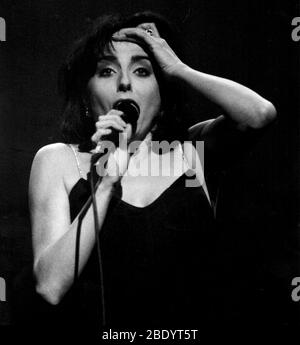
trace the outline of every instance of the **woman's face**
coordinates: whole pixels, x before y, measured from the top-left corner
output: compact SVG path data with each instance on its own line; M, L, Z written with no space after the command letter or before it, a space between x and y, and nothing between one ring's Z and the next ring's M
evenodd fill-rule
M99 115L105 115L110 111L117 100L124 99L132 99L140 106L140 114L138 119L135 138L142 138L152 129L154 118L159 114L161 106L161 98L158 83L154 73L152 65L148 55L139 45L132 42L114 42L111 50L107 49L97 63L96 73L89 80L87 86L91 111L95 120L97 120Z

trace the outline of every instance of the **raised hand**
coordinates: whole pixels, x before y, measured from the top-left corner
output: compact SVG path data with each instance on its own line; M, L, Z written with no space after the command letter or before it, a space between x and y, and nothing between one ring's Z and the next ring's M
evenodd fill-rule
M157 62L166 78L169 78L173 76L175 72L177 72L180 67L184 66L183 62L180 60L176 54L168 44L165 39L160 36L156 27L154 23L144 23L134 28L125 28L115 33L112 37L113 40L118 41L127 41L131 42L138 43L150 50Z

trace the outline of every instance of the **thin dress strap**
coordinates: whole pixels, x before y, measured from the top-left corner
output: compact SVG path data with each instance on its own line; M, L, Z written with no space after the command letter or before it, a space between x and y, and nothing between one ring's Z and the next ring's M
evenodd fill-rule
M83 178L83 173L81 169L78 157L76 150L72 144L68 144L68 145L72 150L74 154L76 161L77 166L80 178Z
M186 159L182 145L183 144L179 144L179 149L181 153L184 167L188 170L190 168L189 165L189 164Z

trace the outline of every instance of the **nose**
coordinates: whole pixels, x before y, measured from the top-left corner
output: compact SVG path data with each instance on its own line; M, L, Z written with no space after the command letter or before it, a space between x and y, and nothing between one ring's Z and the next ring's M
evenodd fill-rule
M118 84L118 91L120 92L124 92L131 91L132 86L131 85L131 81L127 73L121 73Z

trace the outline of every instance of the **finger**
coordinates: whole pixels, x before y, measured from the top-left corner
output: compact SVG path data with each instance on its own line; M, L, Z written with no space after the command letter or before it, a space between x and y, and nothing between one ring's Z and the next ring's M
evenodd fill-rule
M116 116L120 117L124 116L124 113L121 111L116 109L112 109L107 112L109 113L103 114L98 115L98 119L99 119L105 118L112 115L118 115Z
M96 124L102 122L104 123L106 121L114 121L125 127L126 126L126 122L123 120L121 116L117 115L105 115L103 116L99 116L99 121L96 122ZM124 114L123 112L122 115Z
M92 141L96 143L98 143L101 139L103 136L108 135L112 133L112 130L109 128L105 129L100 129L95 133L94 134L91 138Z
M127 126L125 130L120 134L119 141L119 147L122 149L127 151L128 142L130 141L132 134L132 128L131 124L127 124Z
M128 40L129 38L134 39L141 40L139 41L144 41L149 44L151 44L151 43L158 38L153 35L152 36L143 29L141 28L124 28L126 29L122 29L114 34L112 37L113 40Z
M119 37L123 35L131 36L133 35L137 35L143 37L150 37L155 38L160 37L158 30L155 24L153 23L143 23L134 28L124 28L116 32L113 36L114 37Z
M121 111L113 108L105 115L101 115L101 116L116 115L121 116L125 114Z
M126 128L126 124L124 125L123 125L119 123L115 120L111 120L109 119L107 120L102 120L96 123L96 129L110 128L110 127L120 131L122 131Z
M113 35L112 39L113 41L118 42L130 42L135 44L139 44L140 45L145 44L142 39L132 38L134 37L129 37L125 35L119 35L121 36L116 36L114 37Z
M146 22L146 23L139 24L137 27L142 29L146 31L146 33L150 35L150 36L159 37L160 37L158 30L155 24L155 23Z

